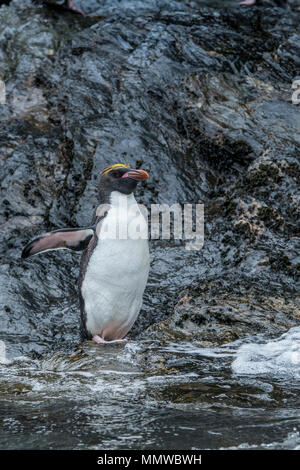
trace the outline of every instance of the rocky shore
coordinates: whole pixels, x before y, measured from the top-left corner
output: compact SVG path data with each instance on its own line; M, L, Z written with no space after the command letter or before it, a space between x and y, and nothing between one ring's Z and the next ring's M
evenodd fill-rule
M188 339L206 345L222 344L251 333L264 332L276 336L299 323L299 299L296 294L299 269L299 161L300 126L299 107L292 102L292 85L299 71L300 35L299 12L277 8L231 8L211 9L192 2L143 1L108 1L78 2L79 7L93 10L92 15L83 17L15 1L0 8L0 78L5 85L5 103L0 105L1 256L0 281L2 286L0 300L2 337L17 351L30 352L78 341L79 332L76 282L80 257L69 253L51 253L25 262L20 260L21 249L32 236L46 230L89 223L96 201L96 185L101 168L119 160L145 168L152 176L137 195L140 203L205 203L205 244L201 251L187 251L183 242L162 240L151 241L152 266L142 313L131 335L135 337Z

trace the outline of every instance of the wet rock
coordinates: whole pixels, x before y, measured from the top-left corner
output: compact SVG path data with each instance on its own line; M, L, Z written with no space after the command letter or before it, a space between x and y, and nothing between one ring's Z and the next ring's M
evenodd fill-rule
M289 296L270 293L266 295L264 291L257 288L247 290L242 286L238 289L231 289L224 292L221 286L212 281L209 286L197 291L186 292L182 298L175 307L174 314L164 321L151 326L140 336L144 338L152 338L163 342L172 341L192 341L204 347L213 347L232 342L255 332L264 334L273 337L278 336L293 326L300 324L300 298L295 296L292 300ZM265 264L269 260L264 260Z
M21 383L12 383L4 381L2 381L1 384L0 390L0 394L1 398L6 395L13 396L18 395L22 395L28 393L32 391L32 387L28 386L27 384Z
M2 289L0 299L2 336L14 351L40 352L47 347L61 347L77 340L79 331L76 286L79 257L69 253L52 253L24 262L19 259L22 246L35 234L55 228L88 224L96 204L96 183L102 167L121 160L148 169L152 178L138 192L138 200L144 203L205 203L205 246L199 251L187 251L183 242L162 240L151 242L152 265L142 313L132 332L132 336L141 334L151 323L165 321L183 339L191 325L199 323L205 331L199 340L215 344L233 339L243 332L258 332L269 327L261 317L267 303L257 304L254 317L247 313L250 303L237 293L241 280L247 291L259 283L266 299L271 291L275 299L293 298L299 269L299 199L297 192L299 173L299 110L291 101L291 87L297 63L299 13L279 9L210 9L190 2L136 1L77 2L87 13L93 8L93 16L65 15L24 2L15 2L0 8L0 78L6 85L5 104L1 104L0 159L1 207L0 211L2 264L0 274ZM237 305L231 315L226 298L220 298L220 305L206 313L207 296L202 299L198 289L216 278L220 281L222 294L246 304L245 308ZM286 321L283 306L273 312L273 320L286 328L296 323L291 306L291 319ZM179 293L189 288L196 305L177 306ZM184 314L195 319L185 319L182 328L175 324ZM208 328L212 316L214 327Z
M251 406L262 406L266 400L266 402L270 402L269 396L267 400L261 389L257 387L249 385L246 393L244 384L232 386L228 385L224 387L224 385L199 383L192 383L188 384L180 384L167 387L155 395L155 399L163 401L170 402L179 408L190 409L199 406L206 406L215 409L221 408L219 402L221 401L229 407L233 404L237 405L242 408L247 408L251 403Z

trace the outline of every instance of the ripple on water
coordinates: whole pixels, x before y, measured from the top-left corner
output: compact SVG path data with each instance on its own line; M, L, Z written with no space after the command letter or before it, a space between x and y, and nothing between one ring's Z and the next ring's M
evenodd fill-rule
M258 449L277 450L283 449L286 450L300 450L300 434L295 428L294 431L289 433L284 440L279 442L263 443L259 445L255 445L247 443L243 443L239 445L225 448L221 448L220 450L254 450Z
M143 448L146 442L149 447L158 448L162 439L172 446L177 438L185 446L216 448L234 446L242 448L275 448L280 445L284 448L296 448L299 443L295 440L297 436L285 438L297 423L297 392L290 374L287 380L277 381L276 377L260 373L261 369L256 369L257 377L253 377L253 370L245 366L239 374L232 370L233 365L245 357L245 352L257 348L257 337L252 337L216 348L203 348L191 343L161 343L157 341L146 341L130 342L125 345L98 346L88 342L72 353L52 352L35 359L19 357L0 367L4 372L0 378L0 397L4 406L3 411L5 434L8 443L15 442L23 428L35 439L21 438L20 446L48 445L48 441L43 444L39 436L47 431L53 442L54 448L61 448L61 441L58 435L65 434L64 448L93 448L99 441L105 448ZM299 330L294 329L276 340L269 341L259 338L263 358L270 349L269 356L278 361L298 338ZM64 419L76 427L77 439L75 444L73 434L68 435L68 430L61 428L62 414ZM228 425L233 421L240 430L239 436L231 436ZM29 419L23 422L24 412ZM290 408L285 407L288 398Z

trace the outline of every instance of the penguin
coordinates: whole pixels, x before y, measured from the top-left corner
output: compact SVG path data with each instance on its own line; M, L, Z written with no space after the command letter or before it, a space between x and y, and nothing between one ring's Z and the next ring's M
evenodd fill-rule
M101 173L98 189L98 205L94 213L92 221L88 227L59 229L34 238L24 248L21 255L23 259L52 250L65 249L76 251L83 251L80 265L79 288L81 340L92 340L98 343L108 343L125 341L125 337L135 322L141 309L143 294L147 283L149 268L148 224L134 196L134 191L138 182L147 180L149 176L147 172L141 169L131 169L129 165L123 164L114 164L104 169Z
M65 1L59 3L58 0L35 0L35 3L43 3L51 7L62 9L70 11L81 14L82 16L86 16L85 15L84 11L80 9L75 7L74 4L73 0L63 0ZM11 1L12 0L0 0L0 6L4 4L8 6Z
M251 6L255 5L260 6L264 4L265 2L265 0L243 0L243 1L238 4L241 5ZM283 7L287 6L288 2L288 0L274 0L271 2L271 6L275 6L274 5L279 7Z
M74 4L73 0L64 0L63 4L58 3L57 0L43 0L43 3L48 4L46 5L52 6L57 8L61 8L77 13L82 14L80 15L85 16L85 13L80 9L75 7Z

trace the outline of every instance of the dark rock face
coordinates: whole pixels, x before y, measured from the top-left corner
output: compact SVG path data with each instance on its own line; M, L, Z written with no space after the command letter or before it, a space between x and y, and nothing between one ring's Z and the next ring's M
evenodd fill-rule
M299 319L299 302L288 295L270 294L255 287L246 289L240 286L225 289L221 282L207 283L203 288L193 290L183 295L174 309L174 313L165 320L150 326L141 336L145 339L149 337L163 341L195 341L203 347L216 347L237 340L247 334L260 333L270 336L279 336L296 324Z
M34 235L46 230L89 223L96 201L96 185L101 168L113 163L123 161L148 170L152 178L138 192L137 196L141 203L205 203L205 246L199 251L187 251L183 243L176 241L155 241L151 242L152 268L142 313L132 333L140 334L152 323L166 320L172 313L182 291L195 298L196 305L175 315L195 315L202 318L201 289L215 280L226 298L242 289L279 299L293 299L291 318L282 323L286 328L297 323L294 304L299 263L299 133L300 127L299 108L291 102L291 87L299 62L299 13L275 8L227 9L213 10L188 2L116 2L112 0L77 4L87 12L90 7L97 16L82 18L16 2L0 9L0 77L6 84L6 103L0 105L1 121L0 137L1 187L1 329L4 338L18 349L39 351L50 344L61 348L63 343L77 340L79 331L76 281L78 274L79 256L65 252L50 253L25 262L20 260L21 247ZM260 331L255 312L245 320L247 327L243 328L243 309L238 308L239 334ZM270 334L278 332L274 326L290 309L280 308L268 325Z

